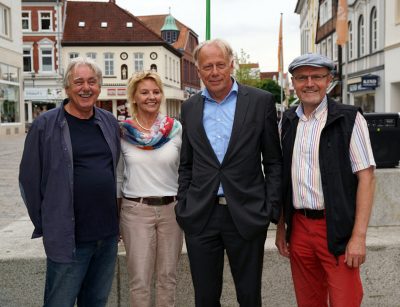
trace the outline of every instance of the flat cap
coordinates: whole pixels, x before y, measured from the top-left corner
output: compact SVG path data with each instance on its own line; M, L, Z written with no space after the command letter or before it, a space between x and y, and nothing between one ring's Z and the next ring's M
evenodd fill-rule
M326 57L320 54L314 53L308 53L297 57L291 62L288 68L288 71L292 74L295 69L302 66L324 67L328 68L330 71L334 69L335 66L333 61Z

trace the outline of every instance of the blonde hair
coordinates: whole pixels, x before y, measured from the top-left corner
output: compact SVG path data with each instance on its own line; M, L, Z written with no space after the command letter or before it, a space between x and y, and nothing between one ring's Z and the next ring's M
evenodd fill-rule
M162 101L164 98L164 94L163 85L160 77L157 73L149 71L142 71L144 72L140 72L136 73L129 78L127 85L127 97L131 108L132 114L137 114L138 109L136 104L134 100L135 95L137 91L138 85L144 80L150 80L154 81L160 90L162 97Z
M220 48L224 55L230 62L234 59L233 50L229 44L229 43L222 39L217 38L210 40L204 41L197 46L193 52L193 56L195 61L195 64L198 68L198 60L200 52L203 47L211 45L215 45Z

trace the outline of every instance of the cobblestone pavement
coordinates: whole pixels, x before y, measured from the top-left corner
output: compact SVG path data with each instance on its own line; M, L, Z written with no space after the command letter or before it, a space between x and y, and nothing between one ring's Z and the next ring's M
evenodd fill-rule
M19 164L21 159L25 137L25 134L20 136L0 136L0 229L15 221L19 218L27 215L26 208L20 196L18 181L18 174Z

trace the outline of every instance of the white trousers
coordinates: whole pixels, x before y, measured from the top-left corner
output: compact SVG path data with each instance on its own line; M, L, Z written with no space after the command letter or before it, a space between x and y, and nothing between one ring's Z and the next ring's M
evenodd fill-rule
M123 198L122 200L120 222L120 229L126 252L126 258L129 278L130 298L131 307L151 307L151 291L152 279L155 271L155 307L175 307L176 278L177 266L183 243L183 233L176 221L174 209L176 202L171 203L167 205L153 206L128 200Z

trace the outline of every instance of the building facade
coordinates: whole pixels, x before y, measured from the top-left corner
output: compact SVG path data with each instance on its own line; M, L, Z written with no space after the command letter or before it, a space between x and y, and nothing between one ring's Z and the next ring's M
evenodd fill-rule
M22 46L21 23L21 0L0 0L0 135L11 135L25 133L23 94L22 59Z
M391 112L400 112L400 63L399 59L400 51L400 0L386 0L385 13L386 18L385 21L385 44L384 49L385 75L385 81L384 85L385 91L385 110L389 110Z
M59 105L62 100L62 69L61 65L62 61L61 44L63 25L63 20L65 5L63 0L22 0L22 13L21 11L23 42L23 64L24 86L25 105L26 113L25 118L26 122L30 123L40 114Z
M386 0L348 0L348 41L342 49L336 43L336 19L338 4L338 0L318 0L318 12L317 25L315 37L308 37L309 44L315 44L315 51L328 57L336 62L336 77L329 91L344 103L360 106L366 112L390 112L391 108L385 103L385 57L384 53L385 43L385 14ZM312 11L311 2L298 0L296 10L300 15L300 20L308 20L309 11ZM303 48L302 42L302 53L308 52L307 48Z
M165 94L165 102L161 108L161 112L177 118L180 112L180 105L184 98L184 92L181 87L181 53L149 28L140 20L125 10L119 7L112 0L108 2L82 2L68 1L66 7L66 16L62 44L62 67L66 67L71 59L79 56L90 57L99 64L103 72L103 80L102 89L97 105L110 111L120 120L126 117L126 108L130 108L127 99L126 87L128 79L133 73L140 71L155 71L160 75L163 82Z
M184 91L184 98L186 99L200 90L200 81L193 56L193 51L198 45L198 35L189 27L174 18L171 14L167 15L162 15L137 16L138 18L157 34L161 35L162 38L182 53L181 64L181 74L182 88Z

